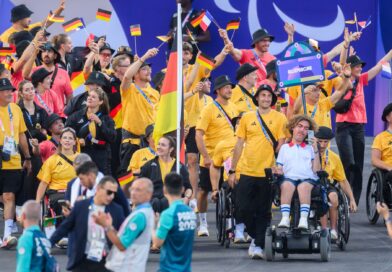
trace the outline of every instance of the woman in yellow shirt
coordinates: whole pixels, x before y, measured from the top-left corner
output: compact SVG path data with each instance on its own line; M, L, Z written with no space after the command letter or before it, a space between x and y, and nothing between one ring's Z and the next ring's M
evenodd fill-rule
M37 192L36 199L37 201L41 201L46 192L50 200L55 194L57 199L61 199L61 194L63 197L69 181L76 177L76 173L73 166L73 162L78 153L76 152L77 148L76 142L77 140L75 131L71 128L65 128L60 135L60 140L57 152L46 160L37 176L40 182Z

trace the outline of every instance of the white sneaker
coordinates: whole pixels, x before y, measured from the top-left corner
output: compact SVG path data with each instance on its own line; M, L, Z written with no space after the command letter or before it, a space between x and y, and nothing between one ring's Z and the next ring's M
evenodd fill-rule
M198 236L201 237L208 237L209 235L209 233L207 225L200 225L198 231Z
M256 248L254 241L254 239L252 239L248 250L248 255L251 257L253 257L255 248Z
M330 233L331 235L331 240L337 240L338 238L338 234L336 230L335 229L331 229Z
M253 252L252 259L262 259L264 258L263 254L263 250L259 247L255 247Z
M246 241L245 237L243 232L236 230L235 232L235 236L234 243L245 243Z
M7 236L9 237L4 238L2 244L1 243L1 248L8 249L10 249L16 246L18 241L16 237L11 236Z
M308 221L307 217L301 217L298 225L298 228L303 229L308 229Z
M67 248L68 244L68 238L62 238L56 245L57 247L63 249Z
M289 228L290 226L290 218L285 216L283 217L282 218L279 224L278 223L278 227L283 228Z

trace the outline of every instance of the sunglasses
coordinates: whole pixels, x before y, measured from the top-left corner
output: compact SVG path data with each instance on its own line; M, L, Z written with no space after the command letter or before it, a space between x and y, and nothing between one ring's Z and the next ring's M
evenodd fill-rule
M114 195L115 197L116 193L115 191L108 190L110 189L105 189L107 195L109 196Z
M111 56L111 54L109 53L100 53L100 55L106 58L112 57Z

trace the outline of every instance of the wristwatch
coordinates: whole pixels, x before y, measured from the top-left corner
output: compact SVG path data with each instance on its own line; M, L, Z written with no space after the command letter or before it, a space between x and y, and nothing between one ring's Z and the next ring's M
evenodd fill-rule
M231 169L228 171L229 175L236 173L236 171Z

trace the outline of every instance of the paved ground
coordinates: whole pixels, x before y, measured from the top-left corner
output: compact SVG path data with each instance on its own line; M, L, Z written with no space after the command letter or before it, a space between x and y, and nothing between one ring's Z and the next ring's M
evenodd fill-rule
M329 263L321 263L319 255L290 255L288 259L284 259L278 254L275 262L271 263L263 261L250 260L247 254L247 249L246 245L240 246L235 245L228 249L223 248L218 245L215 240L214 205L210 205L208 219L210 223L211 234L209 238L196 238L193 255L193 260L192 265L193 271L205 272L210 271L223 271L227 272L244 271L272 271L276 272L285 271L301 272L306 271L328 272L341 271L366 272L364 271L381 272L388 272L392 271L392 241L387 237L385 228L381 220L374 226L370 225L367 220L365 210L365 198L363 193L358 214L351 214L351 235L349 243L345 252L341 252L337 247L333 247L332 257ZM15 250L11 251L2 251L0 255L0 271L15 271ZM366 158L366 162L364 176L364 186L366 189L367 179L369 176L371 169L369 162L371 139L367 139ZM156 271L158 266L159 259L159 255L150 255L147 267L147 271ZM55 249L54 253L59 261L63 271L66 263L65 251ZM0 228L2 233L3 224L1 221Z

